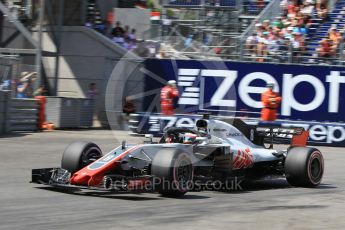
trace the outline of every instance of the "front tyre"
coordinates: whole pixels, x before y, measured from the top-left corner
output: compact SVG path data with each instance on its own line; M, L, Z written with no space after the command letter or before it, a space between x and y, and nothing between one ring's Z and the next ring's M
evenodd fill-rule
M324 170L324 161L323 157L321 153L318 149L314 148L302 147L294 147L289 150L287 156L285 160L285 170L286 178L289 184L293 186L306 187L314 187L318 186L321 182Z
M102 153L100 148L95 144L91 142L78 141L80 142L75 142L68 146L65 150L63 154L61 164L61 168L65 169L72 173L72 174L86 166L90 164L101 157L102 157Z
M186 192L190 190L191 185L193 178L193 170L194 170L190 156L190 155L182 151L174 149L161 149L155 156L152 162L151 170L151 174L156 177L155 186L160 194L167 197L178 197L183 196Z

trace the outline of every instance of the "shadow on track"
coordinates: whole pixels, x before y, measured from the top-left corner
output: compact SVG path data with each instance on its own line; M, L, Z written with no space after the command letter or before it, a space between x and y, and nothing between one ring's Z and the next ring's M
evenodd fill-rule
M30 132L15 132L8 134L0 135L0 139L11 138L17 138L27 136L34 134Z
M329 207L326 205L280 205L278 206L271 206L259 208L256 210L261 211L276 210L280 210L297 209L299 210L304 209L317 209Z
M245 182L243 187L244 187L245 190L252 191L266 190L273 189L286 189L293 188L286 180L286 179L281 178L279 179L269 179L265 180L249 181ZM312 189L319 189L317 190L326 189L336 189L337 187L330 184L320 184L320 185L314 188L309 188Z
M36 187L34 188L50 191L58 192L73 195L82 196L86 196L102 198L113 199L118 199L132 201L147 201L152 200L173 199L206 199L210 197L205 196L195 195L191 195L187 194L179 198L170 198L162 197L158 193L156 197L150 197L144 196L142 195L149 194L154 194L152 193L133 193L127 192L95 191L88 191L75 188L71 188L65 189L67 188L47 187Z
M289 189L293 188L286 180L286 179L281 178L277 179L269 179L263 180L243 181L241 183L241 189L233 190L220 190L221 192L230 193L248 193L256 191L268 190L277 189ZM328 189L336 189L337 187L330 184L322 184L312 189L323 190L323 189L327 190Z

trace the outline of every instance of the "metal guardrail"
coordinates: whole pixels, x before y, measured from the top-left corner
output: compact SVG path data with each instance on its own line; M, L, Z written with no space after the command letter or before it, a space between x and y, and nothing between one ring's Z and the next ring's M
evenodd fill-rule
M88 127L92 127L93 123L93 119L94 109L95 105L93 100L89 99L75 98L53 97L47 97L46 112L46 120L54 124L56 128L75 128Z
M171 6L175 7L179 6L180 7L196 7L200 6L207 7L230 7L234 8L242 1L236 0L166 0L164 3L165 6Z
M9 123L9 131L37 131L38 129L39 102L35 99L11 99L11 103L9 107L10 112L9 113L9 118L7 122Z
M0 91L0 135L5 134L8 132L9 132L9 125L8 121L9 115L9 102L10 104L11 91Z

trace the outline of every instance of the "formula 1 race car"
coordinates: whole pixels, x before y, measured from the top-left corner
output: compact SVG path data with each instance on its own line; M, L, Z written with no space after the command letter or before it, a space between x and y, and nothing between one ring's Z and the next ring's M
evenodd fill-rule
M151 138L142 144L132 145L123 141L122 145L104 155L96 144L85 142L76 142L67 147L62 157L61 168L32 169L32 182L58 187L62 187L86 189L98 189L110 191L146 191L158 192L167 197L177 197L197 188L202 188L206 185L223 184L238 179L245 180L265 178L274 176L285 177L291 186L314 187L320 184L324 169L324 162L322 154L318 149L305 146L308 138L308 132L301 128L287 129L274 128L270 127L260 128L248 125L239 119L232 119L225 121L216 120L205 116L196 122L194 129L172 127L166 131L158 143L154 143ZM287 150L274 150L272 144L281 138L291 138L291 144ZM265 146L268 142L270 146Z

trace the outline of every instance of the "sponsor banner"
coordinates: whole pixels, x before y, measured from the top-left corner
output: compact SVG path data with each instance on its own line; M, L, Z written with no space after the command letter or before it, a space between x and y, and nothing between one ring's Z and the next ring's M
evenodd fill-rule
M145 61L146 73L145 92L158 92L167 80L176 80L180 94L179 98L176 102L178 113L186 113L209 112L218 115L259 117L262 106L260 99L267 83L271 82L275 83L275 89L282 97L282 103L278 110L280 119L311 121L345 122L345 69L340 67L320 66L306 66L275 64L210 61L182 60L169 60L149 59ZM153 112L159 112L159 93L143 97L144 111ZM152 109L154 104L157 109Z
M135 116L132 115L129 128L133 134L152 134L157 137L161 136L168 128L172 127L176 127L193 128L197 120L202 117L199 115L185 115L167 116L163 116L159 114L135 114Z
M284 129L285 128L302 127L309 131L309 137L308 144L311 145L333 146L340 147L345 147L345 124L335 123L306 122L298 121L287 121L265 122L260 122L257 120L244 120L247 124L262 127L272 126ZM187 115L165 116L158 114L137 114L130 120L135 121L130 127L132 133L141 134L152 134L157 137L161 136L164 132L164 131L170 127L180 127L193 128L197 120L202 117L199 115Z

